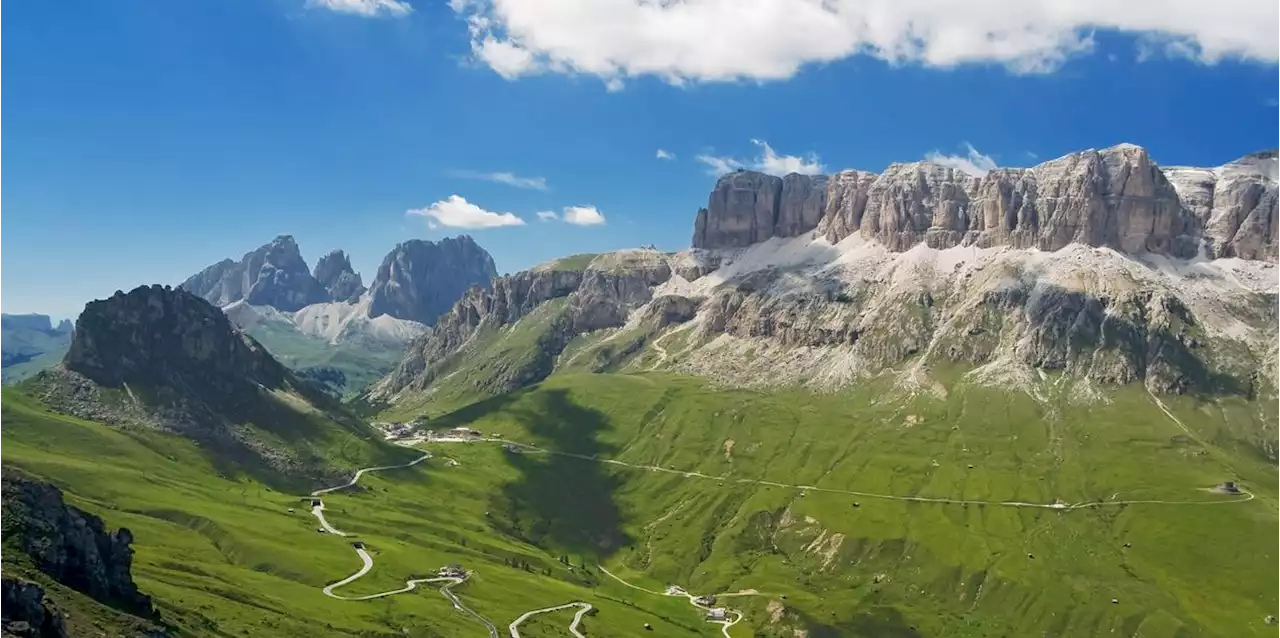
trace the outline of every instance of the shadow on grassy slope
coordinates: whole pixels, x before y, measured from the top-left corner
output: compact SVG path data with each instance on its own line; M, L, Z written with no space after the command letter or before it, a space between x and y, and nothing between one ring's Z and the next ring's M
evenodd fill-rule
M605 472L601 463L559 455L507 453L508 462L521 473L521 478L506 485L493 498L493 508L502 514L495 522L506 533L536 545L600 559L631 543L632 539L623 531L624 517L615 497L622 480ZM613 427L605 414L576 404L562 389L544 390L537 392L517 392L478 403L453 413L435 423L451 426L472 422L486 414L502 413L535 437L538 444L552 450L586 456L613 457L616 447L599 442L599 434Z

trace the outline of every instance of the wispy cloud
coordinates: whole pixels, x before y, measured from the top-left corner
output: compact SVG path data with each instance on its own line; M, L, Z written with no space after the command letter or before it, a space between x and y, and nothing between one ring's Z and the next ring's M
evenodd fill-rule
M606 223L605 216L594 206L586 205L588 206L571 206L565 207L562 217L563 221L570 224L585 226L602 225Z
M964 144L967 150L967 154L962 156L956 155L945 155L935 150L927 154L925 160L944 166L960 170L970 175L977 176L982 176L991 170L997 168L997 164L990 156L982 154L970 144L966 142Z
M550 211L540 211L536 213L537 218L541 221L553 221L559 218L556 212Z
M407 1L401 0L307 0L306 6L310 8L331 10L335 12L368 17L386 16L391 17L403 17L412 13L413 7Z
M454 177L495 182L518 188L547 191L549 187L544 177L527 177L519 176L509 172L484 172L460 170L449 173Z
M656 159L671 161L676 159L676 155L673 153L663 149L659 148L656 152Z
M429 227L434 228L441 226L453 228L480 229L525 225L524 220L513 214L489 211L469 202L464 198L455 194L444 200L438 201L425 208L408 210L406 214L427 217Z
M708 166L708 172L717 176L734 171L740 168L746 168L778 176L784 176L791 173L814 175L823 173L825 168L816 154L810 153L804 156L788 155L779 155L766 141L753 139L752 143L761 149L761 155L748 161L744 161L728 156L717 156L706 154L699 155L694 159Z

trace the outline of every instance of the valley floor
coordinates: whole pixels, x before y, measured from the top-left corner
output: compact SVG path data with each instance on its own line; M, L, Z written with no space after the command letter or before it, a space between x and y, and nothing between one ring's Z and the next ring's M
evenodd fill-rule
M468 424L496 440L424 445L430 456L403 449L401 467L363 473L350 487L317 494L324 506L314 518L311 498L279 493L213 466L199 449L182 440L116 430L52 414L6 395L4 460L61 485L75 503L134 533L136 579L170 619L192 635L469 636L496 629L504 635L669 636L994 636L1029 635L1253 636L1274 633L1263 621L1277 608L1275 468L1231 437L1248 413L1239 406L1173 401L1158 407L1145 392L1124 390L1106 405L1058 406L1052 415L1030 398L959 386L945 398L887 398L879 387L837 395L716 390L688 377L641 375L557 375L537 387L468 406L431 422L438 429ZM715 606L728 608L725 622L711 623L685 593L719 592ZM436 595L439 567L456 563L470 572L448 589L458 598ZM1247 493L1232 495L1209 491L1224 480L1237 480Z

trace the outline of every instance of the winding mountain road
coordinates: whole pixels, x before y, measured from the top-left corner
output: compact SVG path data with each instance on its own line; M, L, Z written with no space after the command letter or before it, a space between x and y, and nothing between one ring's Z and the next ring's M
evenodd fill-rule
M537 614L553 612L571 608L578 607L579 611L575 614L568 631L577 638L587 638L578 630L584 615L594 609L591 604L583 602L570 602L562 605L529 611L521 615L509 625L510 638L521 638L517 627L529 618Z
M345 596L335 593L336 589L351 583L363 577L372 569L374 562L372 557L365 548L358 546L354 549L362 562L360 569L345 578L325 586L322 590L323 594L335 599L349 601L364 601L413 591L420 584L445 582L439 589L440 593L459 611L470 616L485 626L490 638L499 638L497 627L491 622L463 604L450 589L466 581L466 577L437 577L406 580L404 588L360 596ZM354 486L365 473L377 471L412 467L432 457L429 452L424 452L420 457L408 463L388 466L381 466L359 469L351 480L343 484L314 491L310 494L314 502L311 512L318 520L322 528L334 535L345 537L350 535L330 525L324 515L324 503L320 497L325 494Z
M634 589L655 595L674 597L685 597L691 605L705 612L709 611L712 607L696 602L698 597L677 586L673 586L665 592L659 592L635 585L614 574L602 566L598 568L604 573L620 583ZM732 638L729 629L744 619L744 614L740 611L726 608L726 613L735 615L732 619L708 621L720 625L722 634L726 638ZM719 594L714 595L718 598L734 596L768 596L764 594L751 590L739 592Z

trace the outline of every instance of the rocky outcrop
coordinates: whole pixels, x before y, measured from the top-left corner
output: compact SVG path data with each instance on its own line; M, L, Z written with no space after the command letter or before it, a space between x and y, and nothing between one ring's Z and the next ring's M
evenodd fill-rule
M6 541L11 540L29 558L37 569L57 582L118 610L145 618L156 616L150 598L137 589L130 571L132 556L132 535L126 528L110 533L98 517L67 505L58 489L7 468L3 474L3 524ZM29 611L34 623L46 624L34 606L43 595L29 586L6 585L4 609L8 614L10 597Z
M156 285L142 287L88 304L78 319L71 348L61 364L36 376L30 391L55 410L110 425L156 429L193 439L209 453L227 461L228 471L243 471L270 485L294 489L333 479L342 473L324 453L326 440L346 438L358 446L363 425L340 408L339 403L280 364L255 340L235 329L222 311L186 291Z
M328 292L328 300L338 302L356 302L366 290L362 282L360 275L353 270L349 258L343 250L333 250L318 260L312 275L322 287Z
M1194 214L1198 226L1204 229L1204 247L1208 256L1277 260L1277 244L1275 238L1278 230L1277 213L1277 153L1273 150L1250 155L1215 169L1176 167L1164 169L1184 204Z
M741 170L722 176L717 182L709 198L708 206L698 212L692 246L696 248L726 248L743 247L775 237L793 237L813 230L818 224L826 208L828 177L791 174L783 178L756 172Z
M1 635L7 638L11 636L18 638L67 638L68 634L64 625L61 610L46 597L45 589L38 584L6 576L0 580L0 610L3 614Z
M658 328L685 322L693 319L697 312L699 301L680 295L663 295L652 300L646 308L641 320L649 323Z
M311 274L293 237L281 234L268 244L246 254L238 262L227 259L210 266L183 282L180 287L219 307L241 300L253 305L266 305L285 311L293 311L310 304L329 300L329 296L325 289Z
M186 385L212 392L232 392L244 385L278 387L284 382L285 369L254 341L235 330L225 314L205 301L183 290L155 285L139 287L128 293L118 292L109 299L90 302L78 318L73 340L63 365L102 386L119 388L128 383L152 385Z
M464 235L456 238L445 238L438 242L411 240L397 245L385 258L370 289L371 301L369 317L388 315L396 318L414 321L430 326L473 286L488 288L497 273L492 257L469 236Z

